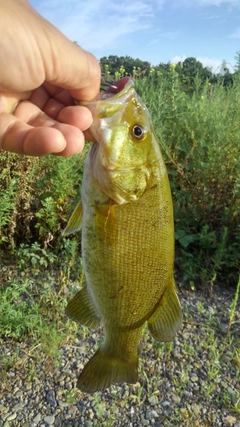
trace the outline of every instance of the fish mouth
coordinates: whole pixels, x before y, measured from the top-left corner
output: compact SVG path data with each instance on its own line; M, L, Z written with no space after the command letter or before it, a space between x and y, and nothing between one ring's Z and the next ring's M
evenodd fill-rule
M91 106L99 104L99 102L107 100L111 97L111 101L117 101L127 95L130 90L134 88L134 84L133 80L129 77L127 76L115 81L112 81L107 88L102 94L100 98L98 100L90 101L80 101L76 100L76 104L87 106L91 111Z
M101 97L103 100L111 97L113 101L114 100L117 99L121 97L126 93L128 92L130 88L134 87L134 83L132 79L128 76L126 76L116 81L112 81L107 88L103 93Z

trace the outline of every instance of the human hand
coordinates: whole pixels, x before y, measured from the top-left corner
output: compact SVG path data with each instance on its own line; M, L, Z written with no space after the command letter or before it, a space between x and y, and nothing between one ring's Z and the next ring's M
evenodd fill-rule
M69 40L52 25L38 14L29 4L26 0L1 0L0 35L0 63L5 65L1 66L0 79L0 148L12 152L38 156L53 153L69 156L81 151L84 144L84 138L83 131L87 130L92 122L92 117L90 112L86 107L74 104L74 99L86 101L95 99L99 93L100 83L100 67L95 57ZM86 131L85 136L90 136Z

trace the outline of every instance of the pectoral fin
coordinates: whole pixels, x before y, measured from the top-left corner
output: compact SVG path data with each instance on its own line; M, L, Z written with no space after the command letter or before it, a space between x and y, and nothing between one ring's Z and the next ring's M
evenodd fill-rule
M148 321L148 326L151 334L156 340L165 342L172 341L180 327L182 322L182 316L181 307L177 295L174 280L173 278L172 281L167 287L161 299L157 308L151 317Z
M83 212L81 200L77 205L72 214L70 218L66 227L62 233L63 236L65 236L80 230L82 225L82 218Z
M100 320L95 310L95 308L90 296L86 287L78 292L70 301L67 306L65 312L67 316L73 320L91 328L94 329L98 327L100 323Z

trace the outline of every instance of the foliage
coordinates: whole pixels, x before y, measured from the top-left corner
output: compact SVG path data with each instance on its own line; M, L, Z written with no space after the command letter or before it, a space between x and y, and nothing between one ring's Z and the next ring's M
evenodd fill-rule
M1 336L22 340L25 336L31 336L34 341L41 340L42 345L49 336L55 331L59 334L61 328L66 321L63 312L63 307L65 304L65 300L55 292L53 286L51 286L51 281L41 281L41 287L35 285L37 281L22 277L15 278L7 281L6 285L0 289L1 301L0 305L1 309L0 328ZM60 338L63 340L63 336Z
M240 113L240 77L236 75L232 86L226 89L221 82L213 85L206 81L204 85L198 75L194 81L194 91L192 95L184 92L176 68L172 67L167 76L157 77L153 75L136 80L136 86L137 90L149 108L155 130L167 164L172 188L175 212L176 243L177 249L176 263L182 274L183 283L200 284L212 283L216 278L225 282L235 284L239 273L240 256L239 252L240 244L239 224L240 220L240 167L239 163L240 145L240 129L238 124Z
M240 167L239 163L240 145L240 75L237 71L232 78L232 84L226 86L222 77L213 80L208 71L194 58L189 58L181 64L161 64L155 68L149 68L146 73L135 79L136 89L148 107L160 146L167 165L172 189L175 213L176 265L179 284L191 286L213 284L216 280L235 285L239 276L240 253ZM66 239L62 239L61 232L79 196L86 148L84 153L70 158L47 156L43 158L31 158L0 152L1 179L0 192L0 248L17 255L19 265L25 268L30 264L39 269L56 263L72 251L72 260L80 250L80 240L77 235ZM124 58L133 67L127 71L135 74L147 64L131 62L129 57ZM124 61L124 68L118 71L121 76L127 73ZM117 62L116 57L111 57L112 62Z
M53 156L46 156L43 158L26 157L4 152L0 152L0 164L1 168L0 177L1 182L0 191L0 226L0 243L2 248L8 250L13 250L19 247L20 243L31 244L36 240L43 246L45 250L49 247L55 249L62 245L61 231L64 227L75 202L79 199L81 182L82 178L84 159L87 150L87 146L82 154L68 158Z
M102 57L100 60L100 65L103 73L119 78L118 73L131 76L134 75L134 70L138 70L140 71L145 70L150 68L150 63L146 61L143 61L139 59L134 59L128 56L123 57L123 56L119 57L115 55L111 55L107 57Z

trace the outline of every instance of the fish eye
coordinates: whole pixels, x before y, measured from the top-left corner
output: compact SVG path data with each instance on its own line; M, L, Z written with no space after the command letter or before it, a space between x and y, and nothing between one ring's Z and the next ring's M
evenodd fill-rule
M139 140L142 140L145 136L145 130L138 124L137 124L132 127L132 133L133 137Z

